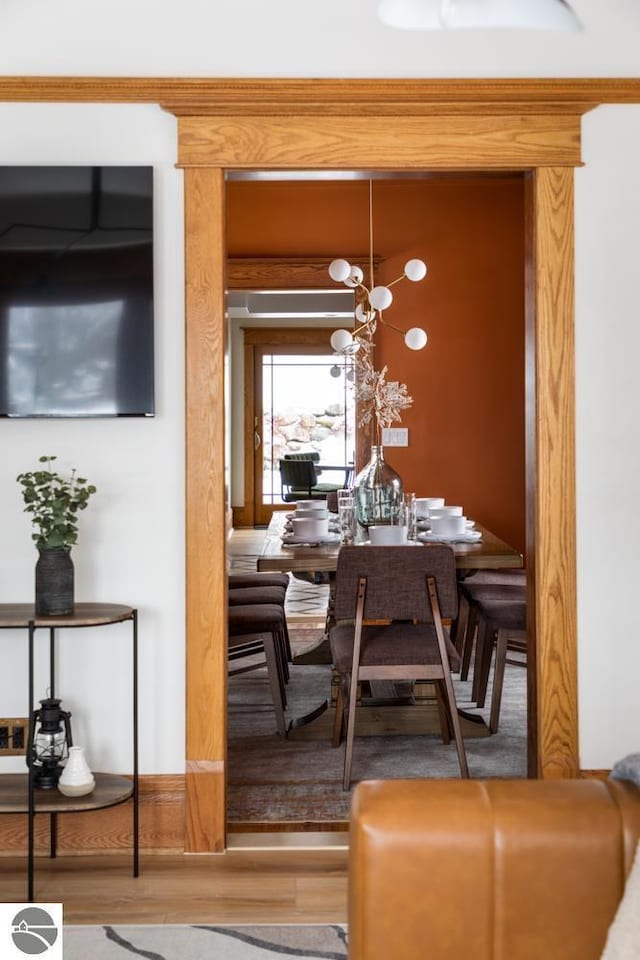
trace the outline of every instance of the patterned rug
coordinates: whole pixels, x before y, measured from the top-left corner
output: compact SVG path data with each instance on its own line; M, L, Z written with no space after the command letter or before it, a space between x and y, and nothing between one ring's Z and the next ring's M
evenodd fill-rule
M313 823L348 820L351 793L342 790L343 745L335 750L331 744L331 710L285 739L275 733L275 719L265 670L259 670L229 679L228 822L232 824L281 821ZM353 784L362 779L459 777L459 768L454 744L443 746L437 725L430 729L422 727L407 735L385 728L384 735L357 736L354 753ZM464 736L471 777L526 777L526 670L518 666L506 666L499 733L491 737ZM330 695L331 666L293 663L288 688L287 720L301 716ZM323 631L296 627L290 632L296 658L315 644ZM471 681L454 681L459 706L470 708ZM485 708L477 712L487 721L491 687ZM380 712L380 724L384 726L384 708Z
M212 926L206 925L137 925L133 926L64 926L64 960L125 960L140 957L150 960L274 960L279 957L302 958L325 960L344 960L347 956L346 927L335 925Z

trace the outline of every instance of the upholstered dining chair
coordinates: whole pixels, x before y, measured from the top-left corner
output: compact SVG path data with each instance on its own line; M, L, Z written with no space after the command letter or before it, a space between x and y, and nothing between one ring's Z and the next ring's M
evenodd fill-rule
M442 619L454 619L457 613L457 586L454 551L446 544L434 544L427 546L343 546L339 553L335 581L334 625L329 633L333 664L339 678L334 734L346 724L343 788L350 789L358 683L368 680L428 680L436 684L443 742L448 743L453 732L462 778L469 775L451 674L452 669L458 669L459 657L445 630ZM349 704L345 719L345 701Z

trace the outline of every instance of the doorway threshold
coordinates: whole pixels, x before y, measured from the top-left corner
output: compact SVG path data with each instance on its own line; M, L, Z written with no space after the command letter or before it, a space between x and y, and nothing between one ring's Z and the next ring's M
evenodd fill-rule
M349 835L347 827L342 828L336 823L336 829L313 830L295 829L288 830L278 829L276 824L276 829L238 832L227 832L227 851L245 850L323 850L328 849L347 850L349 846Z

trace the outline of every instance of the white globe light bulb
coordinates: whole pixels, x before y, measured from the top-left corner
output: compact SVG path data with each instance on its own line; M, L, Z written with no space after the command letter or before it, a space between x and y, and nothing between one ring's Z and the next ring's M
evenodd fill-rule
M362 283L364 276L362 269L356 265L355 266L351 266L349 276L344 281L348 287L356 287Z
M351 266L347 260L343 259L337 259L332 261L329 267L329 274L332 279L337 282L344 282L349 277L351 270Z
M387 287L381 286L377 286L372 289L370 295L370 304L377 310L383 310L388 308L391 304L393 300L393 294Z
M355 318L361 323L366 324L373 318L374 311L370 309L368 304L362 303L358 303L355 309Z
M415 327L408 330L404 338L406 346L413 350L419 350L425 347L428 339L427 334L422 328Z
M332 347L336 352L340 352L344 350L352 344L353 340L351 333L347 330L343 329L338 329L331 335L330 342Z
M416 282L421 280L427 275L427 265L420 259L415 258L410 260L405 264L404 271L405 277L412 281Z

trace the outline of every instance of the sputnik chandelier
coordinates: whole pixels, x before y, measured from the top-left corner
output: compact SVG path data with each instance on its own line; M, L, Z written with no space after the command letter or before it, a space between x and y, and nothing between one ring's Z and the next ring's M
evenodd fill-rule
M403 336L406 346L413 350L421 350L426 346L428 338L426 332L421 327L413 327L405 332L392 324L383 317L383 311L390 307L393 301L393 294L390 288L404 278L417 283L427 276L427 266L421 259L415 258L406 261L402 274L387 285L375 285L373 263L373 205L372 180L369 185L369 288L364 283L364 272L358 265L352 265L345 259L340 258L332 261L329 267L329 275L334 281L343 283L356 291L357 304L355 308L355 318L358 324L353 331L342 329L335 330L330 339L331 346L337 354L344 355L355 354L360 347L362 335L369 339L375 332L378 320Z

